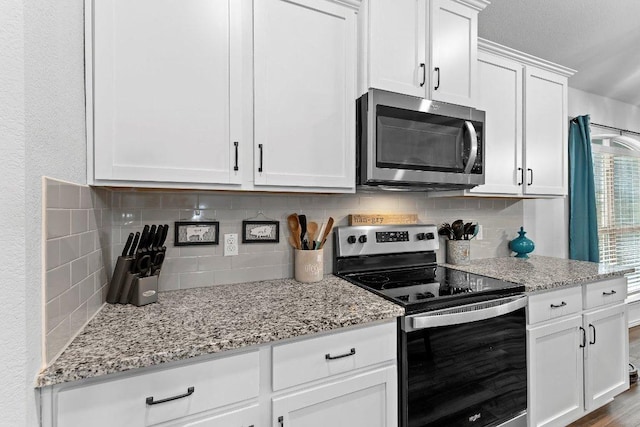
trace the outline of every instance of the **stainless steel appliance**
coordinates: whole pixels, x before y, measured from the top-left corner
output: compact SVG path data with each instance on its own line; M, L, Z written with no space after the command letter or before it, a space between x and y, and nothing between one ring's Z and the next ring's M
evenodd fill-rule
M426 100L421 98L378 90L371 89L357 100L357 183L361 186L374 186L384 189L427 190L446 190L471 188L484 183L484 127L485 113L473 108Z
M436 265L436 252L438 245L437 227L433 225L342 226L335 230L334 272L341 277L404 307L406 315L398 320L399 425L403 427L462 426L526 426L527 388L526 363L526 327L524 286Z

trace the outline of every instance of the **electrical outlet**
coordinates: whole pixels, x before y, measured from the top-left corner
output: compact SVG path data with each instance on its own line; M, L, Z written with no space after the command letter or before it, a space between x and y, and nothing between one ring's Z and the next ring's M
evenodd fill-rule
M479 224L478 225L478 232L476 236L476 239L479 240L483 240L483 226Z
M233 256L238 255L238 233L233 233L231 234L224 234L224 256Z

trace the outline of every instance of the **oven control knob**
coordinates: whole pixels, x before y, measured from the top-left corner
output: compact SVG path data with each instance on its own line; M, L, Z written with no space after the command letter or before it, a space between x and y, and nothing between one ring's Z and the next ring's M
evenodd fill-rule
M352 235L350 236L348 236L347 241L350 244L354 244L356 241L356 237Z
M360 235L358 239L359 243L366 243L367 241L367 236L365 235Z
M426 234L424 233L418 233L416 237L417 237L418 240L425 240L426 236Z
M427 240L431 240L435 239L434 233L428 232L430 233L426 233L426 238Z

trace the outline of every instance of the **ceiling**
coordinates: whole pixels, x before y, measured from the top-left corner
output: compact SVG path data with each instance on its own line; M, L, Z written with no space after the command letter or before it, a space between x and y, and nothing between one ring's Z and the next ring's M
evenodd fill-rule
M479 14L478 32L480 37L576 70L576 74L569 78L569 86L581 90L621 101L633 105L640 106L640 1L636 0L491 0L491 4Z

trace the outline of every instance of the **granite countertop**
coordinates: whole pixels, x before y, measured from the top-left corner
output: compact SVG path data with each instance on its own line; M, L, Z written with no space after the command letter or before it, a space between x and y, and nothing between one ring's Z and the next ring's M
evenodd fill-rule
M39 374L36 386L41 387L119 372L301 336L404 315L404 309L384 299L334 276L328 275L319 283L305 284L289 279L216 286L158 293L158 302L141 307L131 305L107 304L88 324L54 363Z
M472 260L469 265L456 265L444 264L448 267L455 269L524 285L527 292L547 290L586 283L614 277L620 277L635 270L631 268L581 261L550 257L538 256L534 255L527 259L511 257Z

